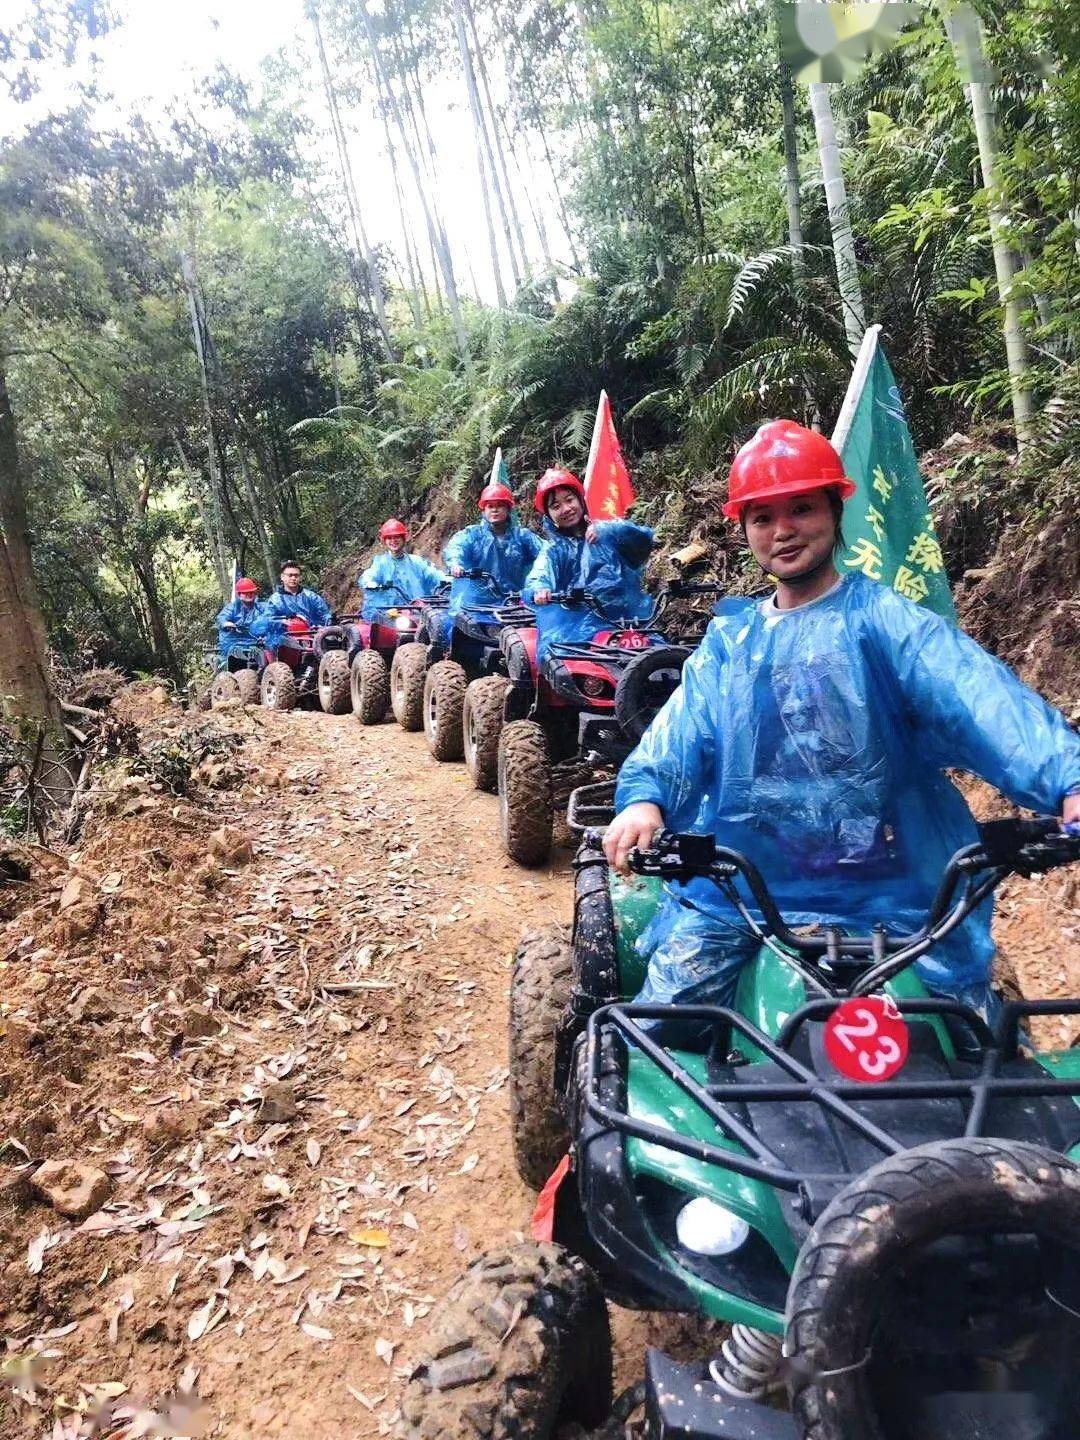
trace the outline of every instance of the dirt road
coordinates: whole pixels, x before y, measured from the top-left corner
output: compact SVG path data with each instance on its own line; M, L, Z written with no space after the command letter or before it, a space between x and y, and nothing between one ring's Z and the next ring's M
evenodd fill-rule
M30 894L15 897L0 931L0 1088L5 1118L0 1164L0 1331L7 1341L0 1435L35 1440L149 1434L149 1412L167 1416L173 1433L256 1440L280 1436L341 1440L390 1433L405 1370L429 1306L474 1253L526 1226L533 1199L513 1174L507 1126L505 1000L510 958L523 925L568 917L572 892L565 869L525 873L501 858L495 836L495 798L472 791L462 766L437 766L420 736L325 715L233 711L207 722L241 738L241 748L202 766L206 788L180 801L121 769L72 857L35 852ZM1020 976L1074 991L1080 968L1067 885L1051 876L1024 902L1015 886L1003 907L1003 923ZM97 1187L86 1220L66 1218L30 1184L30 1161L60 1161L60 1179ZM635 1370L647 1322L619 1321L623 1372Z
M523 872L501 858L493 839L496 799L473 791L462 766L437 766L420 736L316 714L273 715L258 711L223 719L248 733L246 782L203 806L162 807L121 819L81 853L82 891L102 910L90 936L50 934L76 906L56 907L71 871L61 869L41 901L6 926L8 1134L30 1154L94 1165L112 1178L111 1202L79 1227L28 1195L2 1216L4 1329L19 1356L39 1350L42 1388L0 1398L0 1434L78 1436L79 1410L115 1393L113 1434L128 1434L126 1406L196 1392L206 1433L236 1438L377 1436L391 1423L413 1327L470 1256L529 1217L530 1197L511 1170L506 1117L505 995L510 957L523 924L568 915L571 889L564 874ZM199 875L209 833L225 819L252 842L253 860L225 854L218 873ZM39 1075L29 1087L15 1069L29 1064Z

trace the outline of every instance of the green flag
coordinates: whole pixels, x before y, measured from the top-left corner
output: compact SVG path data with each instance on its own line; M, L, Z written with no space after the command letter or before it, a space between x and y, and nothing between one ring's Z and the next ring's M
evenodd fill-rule
M510 473L502 452L501 447L497 447L490 475L490 483L503 485L510 489Z
M842 459L847 473L857 486L856 493L845 505L843 525L847 548L840 559L840 569L857 569L954 622L956 617L940 547L896 380L878 341L880 326L874 325L866 332L832 440Z

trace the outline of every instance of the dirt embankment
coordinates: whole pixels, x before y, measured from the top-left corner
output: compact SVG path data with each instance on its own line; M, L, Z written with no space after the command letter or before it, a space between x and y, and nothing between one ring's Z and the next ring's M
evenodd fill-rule
M5 1118L0 1164L0 1332L5 1338L0 1433L6 1440L120 1439L146 1433L155 1413L181 1434L322 1440L389 1434L425 1313L469 1258L526 1226L533 1201L513 1173L507 1120L505 1022L509 961L522 927L568 917L572 897L565 852L555 869L525 873L502 858L495 838L496 799L471 790L463 767L436 765L421 736L318 714L278 715L255 709L184 717L147 691L120 705L119 726L141 727L143 761L115 763L72 855L29 849L30 883L0 890L0 1086ZM1028 993L1075 993L1080 979L1080 937L1067 878L1010 885L1000 908L1000 940ZM635 1376L652 1319L617 1318L621 1375Z

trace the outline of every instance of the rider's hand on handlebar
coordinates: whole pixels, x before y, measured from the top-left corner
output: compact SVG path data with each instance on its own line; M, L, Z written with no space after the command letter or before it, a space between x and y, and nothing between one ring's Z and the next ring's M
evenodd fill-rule
M450 566L450 575L454 578L461 578L465 574L463 567L456 565Z
M603 843L604 851L609 863L621 873L629 873L628 856L632 848L649 848L660 830L664 828L664 817L659 807L649 801L631 805L621 812L606 830Z
M550 589L541 589L533 593L532 602L535 605L546 605L551 603L552 593Z
M1080 791L1065 797L1062 807L1062 824L1080 823Z

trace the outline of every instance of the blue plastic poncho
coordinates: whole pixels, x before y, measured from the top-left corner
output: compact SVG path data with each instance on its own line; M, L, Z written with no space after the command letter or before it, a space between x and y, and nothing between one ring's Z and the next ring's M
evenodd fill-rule
M357 583L363 598L362 618L367 621L373 621L381 610L430 595L449 578L434 565L416 554L406 554L396 557L385 551L376 557L358 578Z
M239 597L235 597L222 607L216 618L215 624L218 628L218 653L223 657L227 657L230 652L239 645L250 644L252 639L257 633L254 627L264 609L264 602L256 599L250 604L245 604ZM225 623L241 627L237 630L226 630L221 628Z
M541 548L541 540L533 532L521 526L516 516L512 512L506 531L497 536L485 519L454 534L445 547L444 560L448 569L458 566L466 570L475 569L483 570L493 577L494 582L461 578L452 579L449 613L453 615L468 607L499 605L509 594L520 594L531 565Z
M551 604L536 607L540 661L545 659L553 642L587 641L619 621L644 619L650 614L653 603L643 587L642 571L655 542L652 530L623 520L594 522L597 539L593 542L560 532L548 518L544 518L544 544L525 581L524 598L530 604L537 590L565 591L579 587L601 598L601 610Z
M279 585L265 603L262 614L253 628L253 632L265 638L271 648L276 647L285 631L285 621L291 618L304 618L313 629L333 624L333 615L324 597L305 587L295 594L289 594Z
M644 800L658 804L671 830L713 833L720 843L743 852L760 868L784 917L795 925L831 921L865 933L879 919L894 933L920 926L949 856L977 837L967 804L942 771L950 766L976 773L1023 807L1059 814L1065 796L1080 787L1080 739L1059 714L958 628L882 585L856 574L813 603L785 612L759 600L725 600L672 696L620 772L616 810ZM642 1000L728 1000L740 965L758 948L714 885L701 879L671 887L641 943L650 964ZM993 951L990 901L917 964L930 989L955 996L986 988Z

